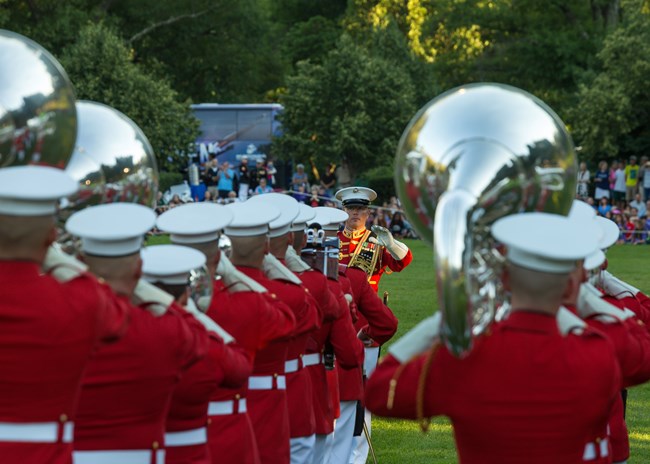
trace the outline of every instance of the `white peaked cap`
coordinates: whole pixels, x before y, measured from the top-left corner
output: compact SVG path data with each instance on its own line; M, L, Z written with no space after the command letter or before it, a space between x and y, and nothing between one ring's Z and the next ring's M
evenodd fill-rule
M269 231L269 224L280 216L280 210L276 207L272 205L251 203L250 201L232 203L226 206L234 214L233 219L229 225L224 230L225 234L232 237L241 236L249 236L266 235Z
M138 252L142 245L145 233L152 229L155 223L156 215L152 209L142 205L129 203L111 203L87 208L73 214L66 223L66 231L82 239L82 250L89 255L116 257L129 255Z
M143 278L150 282L161 282L172 285L182 285L188 283L189 275L190 271L200 268L205 265L206 261L205 255L201 252L189 247L177 245L157 245L147 247L141 250Z
M347 220L349 216L347 213L337 208L329 207L317 207L313 208L316 212L316 217L310 222L320 224L323 229L331 231L338 230L341 224Z
M584 269L588 271L598 268L604 262L606 258L605 254L602 250L598 249L593 253L586 257L583 264Z
M75 193L79 187L76 181L61 169L43 166L14 166L0 169L0 214L15 216L42 216L53 215L56 211L59 200Z
M311 207L305 204L299 203L300 211L297 217L293 221L290 230L294 232L304 230L308 223L311 223L313 218L316 216L316 211Z
M563 216L545 213L521 213L501 218L494 223L491 230L493 238L507 246L507 259L512 263L528 269L549 273L567 273L575 269L576 261L584 259L598 249L598 231L594 228L588 231L576 221Z
M595 229L598 231L599 249L607 249L617 241L620 233L617 225L612 220L597 216L596 211L593 207L582 201L578 200L574 200L568 217L573 220L577 221L586 229Z
M368 205L377 198L377 193L372 189L365 187L350 187L344 188L336 192L335 197L342 202L343 206L366 206Z
M171 209L165 212L158 217L156 224L159 229L170 234L171 242L179 244L204 243L218 240L220 231L230 224L234 216L231 210L223 206L213 203L189 203Z
M257 205L261 208L268 206L274 206L280 211L280 215L269 224L269 237L279 237L291 231L291 225L300 212L300 207L298 202L291 196L279 193L269 193L267 194L254 196L246 201L248 202Z

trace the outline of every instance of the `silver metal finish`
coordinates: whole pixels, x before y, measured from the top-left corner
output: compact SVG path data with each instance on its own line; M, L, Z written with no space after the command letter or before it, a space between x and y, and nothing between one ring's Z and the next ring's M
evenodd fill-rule
M0 167L13 165L42 164L64 168L71 155L76 138L77 124L74 90L64 70L55 58L41 46L24 36L5 30L0 30Z
M138 203L155 208L158 179L158 172L154 153L148 140L140 128L130 119L116 109L100 103L88 101L77 101L77 109L79 130L72 158L66 167L66 171L81 184L80 194L72 201L71 209L76 210L92 205L119 202Z
M499 217L525 211L543 211L567 215L575 192L576 158L573 142L560 118L539 99L517 88L498 84L472 84L451 90L432 100L411 121L404 132L397 151L396 168L396 187L407 216L420 237L433 244L439 304L443 315L442 337L450 350L458 356L470 349L473 335L481 333L493 321L495 312L503 303L504 293L499 279L501 258L490 235L490 226Z
M213 286L209 271L206 266L200 267L202 268L191 270L188 284L190 291L190 296L200 311L204 313L207 312L211 302L213 294Z

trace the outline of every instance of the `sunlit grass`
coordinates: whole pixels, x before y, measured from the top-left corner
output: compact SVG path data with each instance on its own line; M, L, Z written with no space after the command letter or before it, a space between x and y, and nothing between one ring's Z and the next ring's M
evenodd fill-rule
M383 464L454 463L458 461L451 426L445 418L436 418L431 424L428 433L423 434L417 422L374 418L373 423L373 442L379 463ZM407 331L423 318L432 313L436 297L432 250L421 241L406 241L414 256L413 263L402 272L383 277L380 287L380 295L385 290L389 290L389 304L397 316L400 322L398 333L393 341ZM650 462L650 388L648 384L630 389L628 398L627 421L630 434L631 456L629 464ZM646 292L650 292L650 283L647 279L650 261L650 246L615 246L608 252L609 268L615 275Z

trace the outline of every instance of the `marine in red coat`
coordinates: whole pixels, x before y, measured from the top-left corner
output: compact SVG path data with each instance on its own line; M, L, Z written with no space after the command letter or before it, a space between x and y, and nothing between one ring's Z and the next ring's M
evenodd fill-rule
M219 265L219 274L223 277L216 284L212 303L207 313L211 317L236 338L239 345L246 349L248 360L251 370L257 353L275 340L284 340L292 334L295 324L295 319L291 310L263 287L236 269L222 255ZM240 388L220 387L212 393L209 409L210 418L209 433L209 441L215 464L251 464L260 462L254 433L248 412L248 384Z
M84 374L75 430L74 461L79 464L119 459L125 462L156 462L162 458L166 417L172 392L182 372L206 354L209 344L208 334L193 316L173 303L173 297L140 280L142 263L140 251L144 233L154 227L155 213L149 208L133 204L111 204L88 208L72 215L66 223L66 229L73 235L81 237L83 256L91 271L106 281L116 293L124 298L142 302L142 307L133 307L129 328L122 339L97 351L92 358Z
M435 415L446 415L452 420L460 463L580 463L594 437L604 430L621 381L619 365L611 341L576 318L575 329L560 333L555 316L562 301L579 291L568 276L577 261L596 249L596 240L563 217L539 213L509 216L496 222L492 228L492 235L509 249L503 283L511 292L512 312L507 319L492 326L488 332L476 339L472 350L461 359L454 357L438 339L440 324L439 314L427 319L390 347L390 353L370 377L366 387L366 406L375 413L386 416L422 419Z
M206 265L206 256L201 252L186 246L172 245L149 246L141 253L143 260L143 278L165 291L174 297L177 303L190 312L203 325L210 335L209 349L205 357L186 370L174 389L166 421L165 445L166 451L165 462L169 464L210 464L211 460L207 439L208 405L211 396L218 386L233 387L240 387L246 382L251 370L245 350L237 345L231 336L212 320L200 312L196 302L203 307L209 303L206 297L195 294L195 288L190 283L190 273L198 274Z
M252 198L249 202L262 210L269 206L278 208L282 214L269 224L269 252L264 259L264 273L270 281L264 284L292 309L296 320L296 327L287 347L284 370L286 381L286 397L289 422L290 452L290 461L294 464L311 464L313 449L315 441L315 422L312 398L312 388L310 376L305 369L306 346L309 335L320 327L323 316L315 298L323 295L312 295L302 282L284 263L286 252L293 239L291 228L293 222L300 214L300 207L296 200L287 195L272 193ZM268 455L269 462L285 462L278 452ZM268 367L256 362L254 372L268 373ZM256 425L256 437L269 435L264 431L259 432ZM263 393L266 402L271 396ZM319 293L323 293L325 287L321 286Z
M82 375L91 353L105 343L116 341L125 332L130 313L130 305L117 298L108 286L101 284L83 269L80 263L60 253L51 253L45 258L48 247L56 237L54 216L59 199L77 191L77 183L61 170L37 166L26 166L0 169L0 306L0 363L2 370L0 381L0 461L10 463L41 464L70 464L72 460L72 443L74 423Z

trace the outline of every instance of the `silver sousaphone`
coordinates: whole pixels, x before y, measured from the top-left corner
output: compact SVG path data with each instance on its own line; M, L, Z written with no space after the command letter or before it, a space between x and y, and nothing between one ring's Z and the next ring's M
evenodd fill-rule
M482 83L463 86L446 92L433 100L417 113L406 128L398 146L396 162L396 188L408 218L420 237L433 244L439 305L443 315L442 338L451 352L460 356L471 348L472 337L483 332L493 320L496 312L504 304L505 296L500 281L501 255L497 251L490 234L490 225L500 217L524 211L542 211L567 215L575 193L576 155L572 140L560 118L542 101L526 92L506 85Z
M40 164L64 168L71 155L75 142L77 127L74 90L65 72L59 63L48 51L32 40L16 33L0 29L0 167L29 164Z

